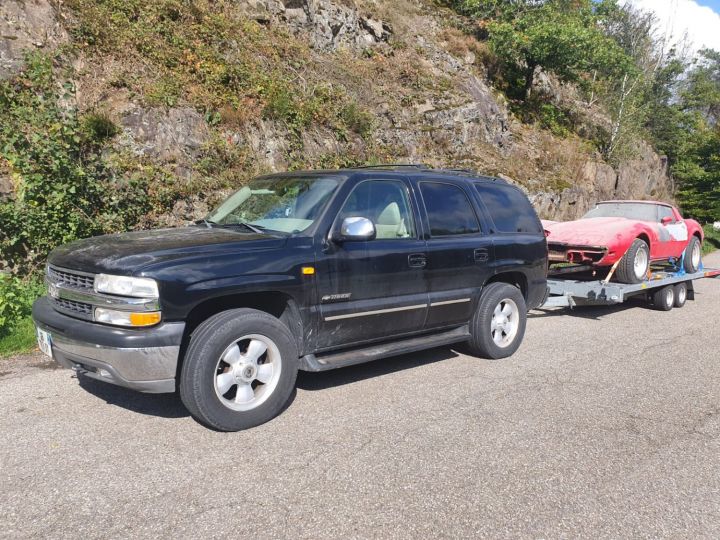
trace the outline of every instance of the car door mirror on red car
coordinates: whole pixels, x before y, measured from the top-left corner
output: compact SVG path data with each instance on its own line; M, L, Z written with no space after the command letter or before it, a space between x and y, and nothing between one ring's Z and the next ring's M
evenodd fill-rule
M674 220L672 216L663 216L661 220L661 224L666 225L667 225L673 222Z

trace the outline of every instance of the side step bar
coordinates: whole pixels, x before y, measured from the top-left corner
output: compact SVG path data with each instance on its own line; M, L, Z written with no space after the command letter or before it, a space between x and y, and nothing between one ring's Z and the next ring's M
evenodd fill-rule
M335 353L330 353L317 356L313 354L307 355L301 358L300 369L304 371L320 372L367 362L393 356L427 349L440 346L466 341L470 336L468 325L466 325L449 331L405 339L399 341L374 345L368 347Z

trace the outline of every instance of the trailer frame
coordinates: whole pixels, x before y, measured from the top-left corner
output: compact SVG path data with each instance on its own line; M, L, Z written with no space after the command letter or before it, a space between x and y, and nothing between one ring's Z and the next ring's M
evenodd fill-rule
M681 264L679 270L675 269L671 270L663 269L652 271L647 280L636 284L628 284L610 281L612 270L607 278L602 280L590 279L570 279L562 277L548 278L548 296L540 309L560 307L568 307L598 305L603 306L621 304L630 298L654 292L663 287L680 283L687 283L687 300L694 300L694 281L703 278L720 278L720 269L704 268L702 263L698 272L688 273L683 270Z

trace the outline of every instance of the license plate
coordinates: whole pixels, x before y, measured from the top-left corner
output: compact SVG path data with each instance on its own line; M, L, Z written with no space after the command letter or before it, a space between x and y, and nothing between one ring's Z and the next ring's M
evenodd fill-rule
M40 349L43 353L51 358L53 357L52 348L52 338L50 333L37 328L37 338L38 344Z

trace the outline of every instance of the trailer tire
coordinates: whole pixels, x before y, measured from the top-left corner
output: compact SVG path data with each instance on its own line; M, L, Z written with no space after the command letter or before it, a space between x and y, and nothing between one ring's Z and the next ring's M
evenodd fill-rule
M674 307L678 308L682 308L685 304L687 299L687 285L684 281L675 285L674 286Z
M527 317L527 307L522 293L518 287L501 282L495 282L484 287L476 310L470 322L471 337L468 341L468 348L472 355L488 359L499 359L509 357L517 351L524 337Z
M623 283L632 284L638 283L645 281L649 267L650 261L650 251L648 243L638 238L633 241L630 247L621 260L617 268L616 274L619 281Z
M683 260L683 267L686 272L691 274L698 272L701 261L701 244L697 236L692 236L685 250Z
M668 285L658 289L652 293L652 304L655 309L662 311L669 311L674 307L675 297L675 290L673 285Z

